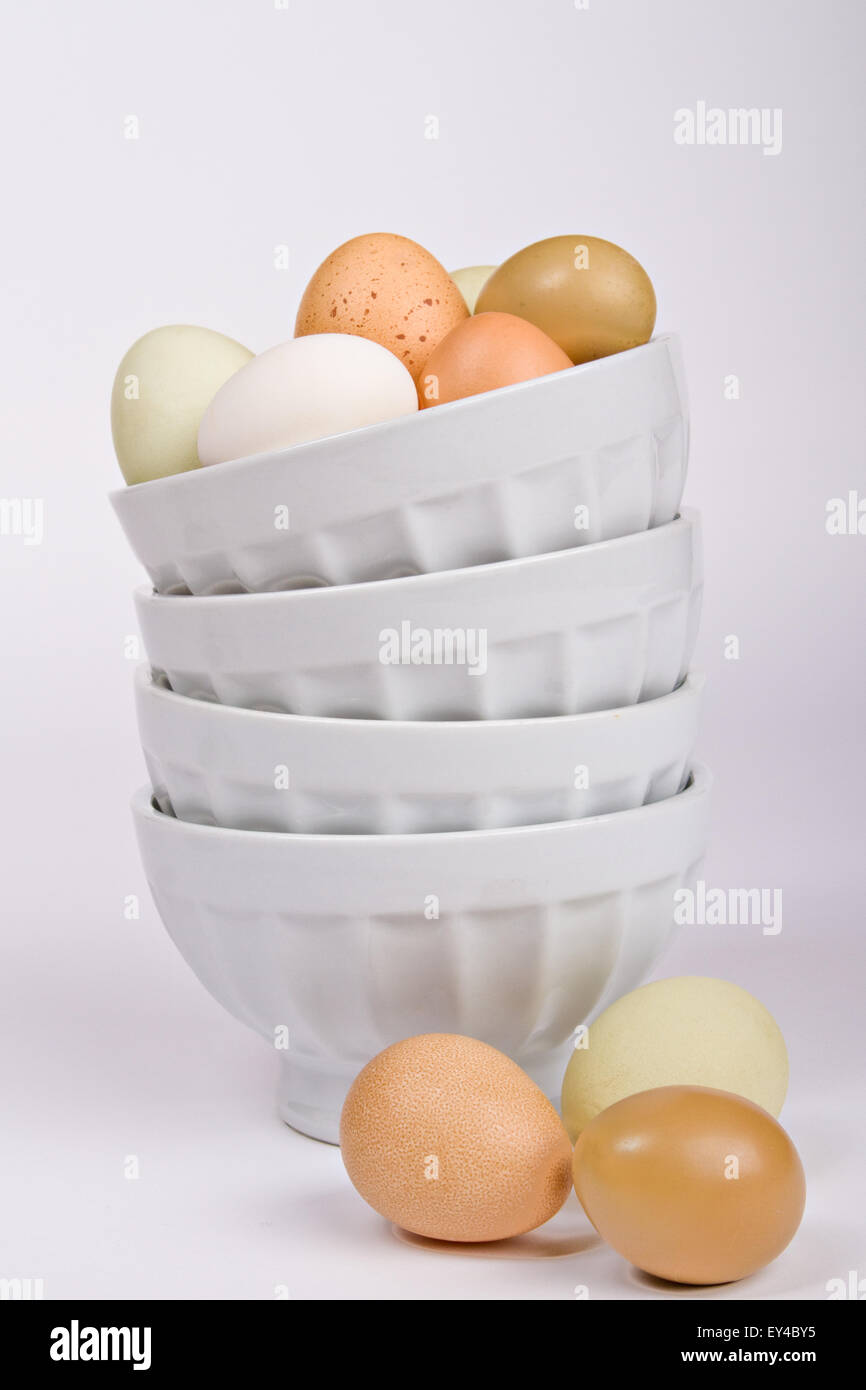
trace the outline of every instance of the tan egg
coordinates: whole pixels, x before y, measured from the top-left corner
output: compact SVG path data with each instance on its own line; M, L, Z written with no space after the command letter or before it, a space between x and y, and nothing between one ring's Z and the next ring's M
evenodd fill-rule
M573 1153L574 1185L585 1212L601 1236L633 1265L655 1276L680 1283L704 1285L739 1280L768 1264L788 1245L800 1224L805 1202L805 1180L799 1156L788 1135L771 1115L745 1098L710 1088L675 1086L641 1092L607 1108L584 1130Z
M319 266L303 294L296 319L295 336L333 332L352 334L376 341L394 353L416 379L431 352L455 325L469 315L460 291L443 266L418 243L398 235L381 233L360 236L341 245Z
M451 272L451 277L459 289L465 301L470 314L474 312L478 296L481 289L496 268L495 266L472 266L461 268Z
M362 1197L382 1216L407 1230L434 1239L467 1242L493 1241L529 1231L549 1220L561 1207L571 1187L571 1146L555 1110L536 1084L507 1056L476 1039L450 1034L425 1034L389 1046L364 1067L350 1089L342 1112L340 1134L342 1156L350 1179Z
M519 315L534 323L558 343L575 364L596 359L646 343L652 335L656 316L656 295L646 271L628 252L611 242L594 237L575 235L549 238L528 246L504 262L483 285L474 312L500 311Z
M572 367L571 361L561 348L531 323L514 315L502 313L484 313L468 318L454 328L431 355L418 379L419 404L424 408L489 391Z
M117 369L111 397L111 426L116 455L126 483L135 484L197 468L200 462L197 450L197 432L206 409L224 382L252 359L253 353L234 340L218 332L191 325L167 325L148 332L129 348Z
M686 1084L711 1087L743 1095L776 1116L781 1111L788 1085L788 1059L784 1037L772 1016L761 1003L741 987L723 979L686 976L657 981L641 987L615 1001L592 1023L570 1058L562 1085L562 1118L573 1140L599 1112L629 1095L656 1087Z

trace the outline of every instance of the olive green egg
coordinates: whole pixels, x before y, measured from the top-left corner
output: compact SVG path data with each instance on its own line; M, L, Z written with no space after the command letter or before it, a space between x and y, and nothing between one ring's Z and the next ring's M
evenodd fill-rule
M656 297L650 278L637 260L615 243L591 236L573 235L548 238L530 245L506 260L482 285L475 307L475 314L494 311L510 313L533 322L562 347L574 363L582 363L638 346L651 339L656 317Z

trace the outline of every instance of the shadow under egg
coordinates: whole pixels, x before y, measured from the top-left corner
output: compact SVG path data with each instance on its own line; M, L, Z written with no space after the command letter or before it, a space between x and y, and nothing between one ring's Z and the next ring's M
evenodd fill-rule
M489 1242L464 1242L440 1240L416 1234L392 1224L391 1233L403 1243L438 1253L476 1258L507 1260L531 1260L564 1258L584 1253L602 1244L601 1238L591 1229L573 1227L569 1229L550 1231L546 1227L517 1236Z
M636 1266L628 1266L629 1281L646 1291L686 1300L699 1300L730 1296L737 1296L732 1292L746 1283L745 1279L709 1284L683 1284L656 1276L640 1269Z

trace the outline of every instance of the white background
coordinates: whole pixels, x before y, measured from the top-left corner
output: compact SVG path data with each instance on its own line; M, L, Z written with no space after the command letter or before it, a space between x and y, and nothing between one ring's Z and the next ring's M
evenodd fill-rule
M448 266L496 262L532 240L560 233L597 234L626 245L649 270L659 295L659 327L682 331L691 389L694 438L687 500L704 512L707 585L697 665L710 675L700 753L716 771L715 836L705 873L710 885L782 888L785 924L777 937L751 927L685 930L658 972L722 974L752 990L774 1011L789 1041L793 1075L784 1120L802 1152L811 1187L806 1221L793 1247L756 1280L702 1297L825 1297L827 1279L866 1274L861 1063L864 658L862 637L866 536L828 536L825 503L864 484L862 425L864 291L862 170L864 10L857 0L589 0L442 0L426 3L300 0L90 0L7 6L0 90L5 141L0 494L45 499L44 543L2 536L3 927L0 984L0 1276L43 1278L46 1296L271 1298L279 1285L295 1298L571 1298L578 1284L595 1296L676 1298L594 1244L576 1204L540 1233L494 1256L422 1251L398 1240L348 1186L338 1152L290 1133L272 1115L273 1057L205 995L163 934L140 871L126 801L145 771L136 745L126 636L135 632L130 590L141 578L105 497L119 482L107 420L114 368L131 340L161 322L205 323L259 350L291 335L296 302L311 272L335 245L366 230L398 231L425 244ZM782 149L677 146L673 111L697 103L782 108ZM141 919L123 917L128 893L141 895ZM274 269L274 247L290 247L289 270ZM723 659L728 635L740 637L740 660ZM725 399L724 378L739 377L740 400ZM125 1156L138 1156L140 1179L124 1178ZM127 116L139 118L140 138L124 139ZM439 118L439 139L424 138L429 115Z

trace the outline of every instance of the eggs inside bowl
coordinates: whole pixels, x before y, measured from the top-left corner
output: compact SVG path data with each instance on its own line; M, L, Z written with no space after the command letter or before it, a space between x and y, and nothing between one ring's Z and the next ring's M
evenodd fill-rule
M449 274L439 260L418 242L392 232L355 236L332 251L312 274L299 303L292 338L255 356L234 339L205 327L169 326L155 330L131 346L117 371L112 399L112 428L118 460L127 483L135 484L351 431L549 374L648 342L655 322L655 295L646 272L627 251L594 237L554 237L521 250L498 267L477 264Z

